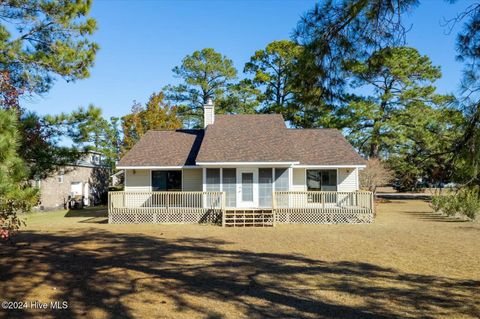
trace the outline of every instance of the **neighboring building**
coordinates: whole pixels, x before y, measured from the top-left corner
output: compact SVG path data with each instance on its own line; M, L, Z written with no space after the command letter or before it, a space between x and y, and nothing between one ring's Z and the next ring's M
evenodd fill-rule
M123 186L124 180L125 171L121 170L115 173L110 176L110 186L114 187Z
M97 152L88 152L85 157L73 164L60 168L54 175L42 180L36 180L35 184L40 190L40 197L38 209L45 210L67 207L69 198L75 198L83 200L84 205L89 206L98 204L105 200L108 190L109 168L103 164L104 160L103 155Z

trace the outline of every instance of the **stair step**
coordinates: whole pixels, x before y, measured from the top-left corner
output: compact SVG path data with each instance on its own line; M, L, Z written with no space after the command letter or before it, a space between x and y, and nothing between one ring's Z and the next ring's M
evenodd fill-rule
M230 210L225 213L225 226L230 227L274 227L274 213L270 210L243 210Z

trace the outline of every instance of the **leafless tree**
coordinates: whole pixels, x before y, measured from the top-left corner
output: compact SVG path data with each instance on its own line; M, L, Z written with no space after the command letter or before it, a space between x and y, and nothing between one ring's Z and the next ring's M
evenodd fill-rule
M365 169L360 172L360 184L361 188L365 190L372 191L375 196L377 187L385 185L391 182L394 176L393 172L381 161L377 158L372 158L367 161L367 165Z

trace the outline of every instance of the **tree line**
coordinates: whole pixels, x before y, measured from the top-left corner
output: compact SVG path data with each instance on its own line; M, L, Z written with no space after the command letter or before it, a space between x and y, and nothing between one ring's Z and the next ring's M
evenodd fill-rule
M210 98L215 100L218 113L281 113L289 126L301 128L324 127L340 129L363 156L382 161L394 171L398 186L405 189L415 188L420 179L433 183L452 181L468 187L479 185L480 67L480 3L473 3L446 22L447 26L462 25L457 37L456 57L465 67L460 92L456 95L438 94L434 82L441 77L441 68L432 64L427 56L407 45L408 27L404 25L404 16L418 5L419 0L323 0L303 15L295 28L291 39L275 41L253 53L240 75L229 58L211 48L200 49L185 57L172 72L182 80L179 85L167 85L152 95L145 106L135 103L130 113L120 118L104 119L100 108L93 106L58 115L41 116L20 106L23 97L47 93L59 76L70 82L87 78L99 47L91 38L97 28L96 21L89 16L91 0L65 1L6 0L0 3L0 224L3 236L20 225L16 212L28 211L35 203L36 192L29 181L50 175L60 166L73 162L88 149L96 149L106 154L112 167L122 152L129 149L149 129L189 127L201 127L202 105ZM68 137L75 147L59 146L59 141Z

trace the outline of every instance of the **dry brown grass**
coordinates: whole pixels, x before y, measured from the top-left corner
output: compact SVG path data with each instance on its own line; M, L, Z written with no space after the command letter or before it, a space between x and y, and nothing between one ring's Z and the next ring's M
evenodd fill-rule
M59 212L32 215L28 228L17 237L15 247L0 247L0 299L26 301L68 300L70 306L65 310L0 312L4 317L91 318L303 318L465 318L478 317L480 310L480 252L480 224L452 220L432 213L424 201L396 201L380 204L375 224L368 225L332 225L298 226L288 225L262 229L236 229L195 225L107 225L101 211L82 211L65 213Z

